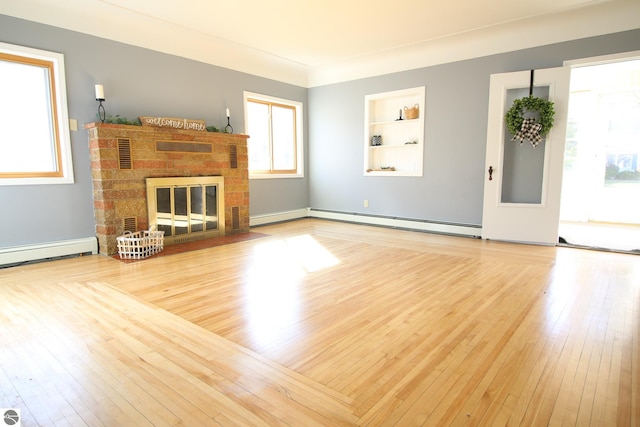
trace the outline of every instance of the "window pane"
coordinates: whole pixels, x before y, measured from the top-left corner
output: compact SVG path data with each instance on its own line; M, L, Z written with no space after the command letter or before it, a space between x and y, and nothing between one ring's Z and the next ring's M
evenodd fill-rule
M46 66L34 65L15 62L7 60L0 60L0 129L0 172L7 173L23 173L58 172L58 167L54 119L51 106L50 69Z
M273 168L276 170L295 170L295 112L293 108L276 106L274 105L272 109L273 143Z
M187 187L176 187L174 190L174 217L175 233L176 235L187 234L188 232L187 202Z
M66 93L64 55L57 53L4 43L0 42L0 186L56 184L74 183Z
M218 229L218 218L217 195L217 186L213 185L214 186L206 186L205 190L206 204L206 230L213 230Z
M302 148L302 104L298 102L245 92L246 132L249 136L248 145L249 169L251 178L265 178L296 177L303 176Z
M247 109L248 133L250 137L248 141L249 149L249 170L271 170L269 139L269 106L263 103L247 102Z
M538 204L542 203L544 168L544 161L546 146L545 138L534 148L527 139L522 145L517 141L512 141L512 136L505 125L503 140L503 169L501 177L501 203ZM529 88L507 89L507 100L506 105L511 105L515 99L527 96ZM549 99L549 86L534 87L534 96L544 99ZM537 119L536 114L527 112L527 117L532 116Z
M158 231L164 231L166 236L172 236L172 229L171 196L171 192L169 188L156 188L156 195L157 225Z
M189 186L190 192L190 213L191 233L195 232L204 231L203 222L204 218L203 211L202 187L198 186Z

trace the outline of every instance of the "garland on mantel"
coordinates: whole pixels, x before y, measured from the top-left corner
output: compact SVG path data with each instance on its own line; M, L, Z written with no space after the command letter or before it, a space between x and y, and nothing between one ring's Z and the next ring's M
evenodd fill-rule
M110 115L105 117L104 123L113 124L117 124L137 126L142 126L142 123L139 117L138 119L130 120L128 118L117 115L113 116ZM220 129L214 126L206 126L206 131L211 132L220 132ZM97 121L100 121L100 117L96 113Z
M512 141L519 140L522 145L525 139L529 139L532 144L535 148L553 126L555 113L553 103L547 100L529 95L529 96L515 100L511 108L506 114L505 118L509 132L514 136ZM537 123L535 118L524 118L525 111L534 112L538 113Z

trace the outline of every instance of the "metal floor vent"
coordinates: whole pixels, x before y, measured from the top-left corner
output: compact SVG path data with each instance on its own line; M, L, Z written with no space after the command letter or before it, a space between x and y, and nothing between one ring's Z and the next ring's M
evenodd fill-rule
M230 155L230 168L238 168L238 162L237 145L229 145Z
M232 207L231 211L232 213L232 230L236 230L240 229L239 207Z
M131 145L131 140L127 138L117 138L118 154L119 169L124 170L132 170Z
M127 217L129 218L124 218L123 221L124 231L136 232L137 230L137 218L135 217Z

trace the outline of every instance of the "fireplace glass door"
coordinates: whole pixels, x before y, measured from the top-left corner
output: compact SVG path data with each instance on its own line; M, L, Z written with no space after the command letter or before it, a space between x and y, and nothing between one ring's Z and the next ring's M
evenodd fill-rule
M149 215L149 224L154 224L159 231L164 231L167 244L199 239L224 234L224 221L220 214L225 212L221 207L223 203L222 182L209 182L203 178L214 178L218 181L222 179L221 177L196 177L192 178L151 178L147 180Z

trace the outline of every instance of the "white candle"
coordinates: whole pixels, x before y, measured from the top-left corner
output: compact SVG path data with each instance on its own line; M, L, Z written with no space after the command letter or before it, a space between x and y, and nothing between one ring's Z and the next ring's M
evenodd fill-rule
M230 116L230 113L228 107L226 110L226 115L229 119Z
M100 99L105 100L104 91L103 85L95 85L95 93L96 99Z

